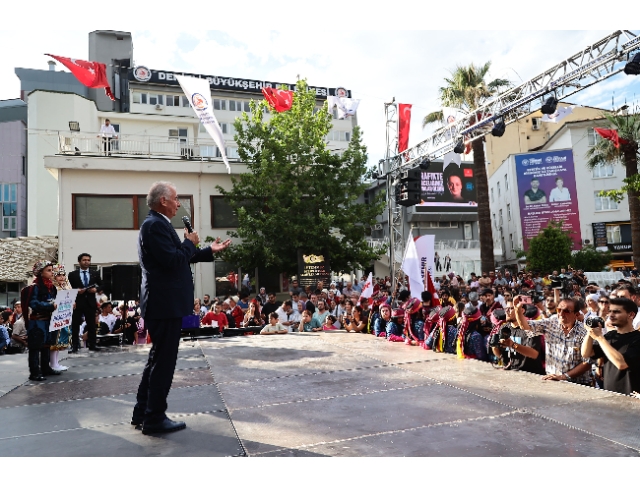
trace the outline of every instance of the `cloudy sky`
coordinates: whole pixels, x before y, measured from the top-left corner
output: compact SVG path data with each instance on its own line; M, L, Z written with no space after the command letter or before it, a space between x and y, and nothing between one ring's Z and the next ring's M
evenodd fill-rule
M186 11L138 6L133 1L124 20L117 20L112 8L109 15L102 9L82 14L70 29L61 29L60 24L42 17L35 21L33 35L25 35L24 31L0 30L0 45L5 46L0 71L0 99L19 98L19 82L13 71L15 67L47 69L45 52L84 59L88 56L88 32L95 29L126 30L133 33L134 62L152 68L241 78L262 79L294 83L298 74L314 86L345 86L361 101L358 117L372 164L384 155L384 103L395 97L397 102L414 104L410 145L415 144L429 135L430 129L422 129L421 120L426 114L439 108L438 89L444 77L459 64L493 62L489 78L502 77L518 84L540 73L616 30L616 24L609 27L594 13L582 11L583 19L568 11L572 21L546 25L552 17L536 3L536 13L520 12L519 23L526 16L531 24L572 30L500 30L514 24L508 14L485 13L477 17L468 13L455 15L459 20L452 27L466 30L435 30L443 27L436 19L452 18L448 11L404 9L407 3L400 0L394 12L380 11L368 14L369 2L332 4L330 13L323 7L309 3L302 10L292 6L275 7L274 3L244 2L245 9L236 7L214 14L210 2ZM640 78L620 75L588 89L568 101L611 109L613 95L615 106L638 101L640 94ZM397 30L404 21L411 30ZM348 13L358 8L360 13L356 16ZM596 21L600 30L589 29ZM554 18L561 18L563 12L559 10ZM481 26L484 30L470 30Z

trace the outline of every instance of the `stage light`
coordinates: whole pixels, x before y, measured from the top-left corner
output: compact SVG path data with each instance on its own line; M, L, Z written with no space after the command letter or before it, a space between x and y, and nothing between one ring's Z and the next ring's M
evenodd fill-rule
M500 119L500 121L496 122L493 127L491 131L491 134L496 137L501 137L505 134L506 126L503 119Z
M624 73L628 75L639 75L640 73L640 53L639 53L635 55L631 61L628 61L624 68Z
M458 140L453 150L455 154L460 154L464 153L465 149L465 147L464 143L462 139L458 139Z
M550 115L555 113L556 112L558 100L555 97L551 96L544 103L541 108L542 115L543 114L545 114Z
M419 166L420 169L425 170L429 169L431 161L427 158L425 157L420 161Z

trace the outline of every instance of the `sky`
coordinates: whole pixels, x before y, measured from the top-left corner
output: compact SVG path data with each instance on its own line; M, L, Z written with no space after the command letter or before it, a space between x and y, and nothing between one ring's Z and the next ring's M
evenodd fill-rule
M580 14L552 4L555 14L549 15L544 2L536 4L536 12L520 12L517 23L527 18L531 27L544 26L555 30L501 30L514 24L510 12L494 13L501 2L485 3L489 11L477 16L468 13L473 4L461 3L459 8L468 12L452 15L441 7L415 7L403 0L382 7L374 2L342 2L327 9L319 4L272 4L250 0L237 7L195 2L182 13L174 8L151 9L135 2L127 3L127 15L115 15L99 9L87 12L86 3L72 22L48 21L45 10L30 23L32 35L16 30L0 30L0 45L5 46L0 67L0 99L19 98L19 84L14 72L15 67L47 69L45 52L82 59L88 58L88 31L99 29L131 31L133 37L134 62L149 68L294 83L298 75L307 79L310 85L348 88L360 102L358 117L371 164L383 157L385 150L385 126L384 103L392 100L413 105L410 145L414 145L428 136L434 128L423 129L421 122L425 115L440 108L437 91L446 76L459 64L493 62L487 79L506 78L517 85L542 72L621 27L591 11ZM609 109L614 106L636 103L640 94L640 78L620 74L581 93L566 101ZM5 12L15 9L16 15L23 10L19 5L0 7ZM70 12L76 2L63 2ZM59 16L61 9L54 9L51 14ZM571 21L558 22L563 15Z

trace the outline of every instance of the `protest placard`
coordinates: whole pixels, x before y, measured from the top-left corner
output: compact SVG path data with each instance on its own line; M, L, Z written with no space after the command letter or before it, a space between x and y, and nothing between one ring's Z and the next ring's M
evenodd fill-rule
M55 301L57 308L53 313L51 318L49 331L57 331L64 327L72 325L71 322L73 310L73 306L79 289L72 289L70 290L62 290L58 291Z

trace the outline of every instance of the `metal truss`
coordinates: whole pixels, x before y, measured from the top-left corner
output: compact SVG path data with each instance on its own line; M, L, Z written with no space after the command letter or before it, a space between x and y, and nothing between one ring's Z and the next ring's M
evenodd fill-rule
M640 49L640 36L628 30L618 30L528 81L499 95L483 106L458 121L438 129L428 138L401 153L397 153L397 106L394 99L391 103L385 103L387 142L386 158L381 169L387 177L387 192L389 216L389 251L391 276L395 276L396 271L394 257L399 256L398 262L402 259L404 251L403 210L395 200L394 182L402 172L415 167L424 160L433 160L450 152L461 141L468 143L489 133L496 122L502 121L507 125L527 116L543 104L545 95L552 94L559 101L621 72L631 53Z

